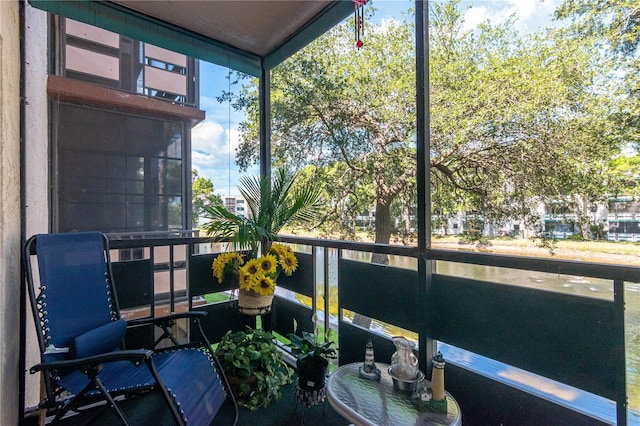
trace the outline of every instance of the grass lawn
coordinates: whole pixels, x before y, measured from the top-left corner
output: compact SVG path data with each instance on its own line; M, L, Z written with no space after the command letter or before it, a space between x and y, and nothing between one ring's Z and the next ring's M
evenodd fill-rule
M212 294L207 294L203 296L208 305L210 303L215 303L229 300L229 295L224 293L210 293Z
M487 239L489 244L476 245L464 243L460 236L453 235L445 236L432 235L431 244L433 249L461 250L523 256L540 257L591 262L630 265L637 265L640 261L640 242L590 241L556 240L553 253L546 249L537 246L535 241L523 238L496 237ZM364 242L373 242L375 238L368 232L357 232L357 241ZM404 244L400 238L391 236L391 245L417 245L415 239ZM304 234L297 232L291 234L286 231L282 233L301 237L318 238L320 237L312 233Z
M538 247L534 241L522 238L515 239L502 237L491 238L488 245L462 244L457 236L448 236L444 237L434 236L432 240L432 247L436 249L453 249L508 254L524 256L540 257L582 261L629 265L637 265L640 260L640 243L627 242L599 241L556 240L552 253L547 249Z

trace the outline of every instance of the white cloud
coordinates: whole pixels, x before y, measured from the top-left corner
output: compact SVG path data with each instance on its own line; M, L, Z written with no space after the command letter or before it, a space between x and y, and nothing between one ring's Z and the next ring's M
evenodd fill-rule
M514 15L516 19L516 27L523 30L530 30L536 27L549 25L558 2L554 0L539 1L506 0L506 9L503 16L505 20L510 16Z
M379 28L382 33L386 32L388 29L398 27L396 26L401 25L401 21L397 19L389 17L390 18L384 18L381 20ZM378 28L374 27L372 28L376 29Z
M198 151L192 151L192 163L193 167L199 169L197 170L201 170L204 168L210 168L218 164L222 164L223 162L220 157L215 156L211 153L209 153Z
M553 13L559 2L558 0L502 0L500 1L471 1L462 3L462 8L468 5L472 6L464 13L465 26L464 24L464 31L474 29L479 24L488 20L493 24L499 24L503 23L513 16L515 20L515 25L516 29L524 31L535 31L536 29L550 25Z
M227 139L230 143L232 152L236 150L235 149L239 146L240 142L240 133L238 129L236 128L229 128L231 129L227 129L226 134Z
M482 23L490 19L490 18L485 7L480 6L478 7L473 7L467 10L464 15L464 24L462 29L464 33L465 32L472 30Z
M216 185L215 177L222 173L228 175L229 162L233 163L235 155L235 149L239 143L239 135L237 129L228 129L219 123L211 120L207 120L202 122L192 129L192 150L191 155L192 163L192 167L198 170L199 175L211 179ZM218 182L216 189L220 187Z
M205 111L206 119L192 129L192 149L191 153L192 167L197 170L199 175L212 181L217 194L225 195L238 193L237 186L239 176L244 175L258 174L258 167L252 167L247 171L241 173L235 162L235 151L239 144L240 138L238 128L239 124L244 118L244 113L236 110L227 102L219 102L215 97L230 89L227 69L201 60L200 65L200 91L199 108ZM235 91L239 90L240 86L232 86L231 90Z
M237 186L238 178L242 175L256 175L260 172L258 167L254 166L241 174L235 164L235 150L240 142L240 133L236 127L228 128L212 120L205 120L192 129L192 150L191 155L192 167L198 171L199 176L204 177L212 181L216 193L220 195L238 194Z
M226 132L222 125L211 120L205 120L192 129L192 149L196 151L209 152L214 153L220 151L225 148L226 142Z

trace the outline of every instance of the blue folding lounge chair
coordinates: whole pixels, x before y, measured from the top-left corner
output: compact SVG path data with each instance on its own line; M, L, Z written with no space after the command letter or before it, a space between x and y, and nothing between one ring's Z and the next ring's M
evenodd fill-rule
M79 411L88 404L105 401L104 406L112 410L122 424L131 424L119 405L127 396L154 391L160 393L176 423L182 425L210 425L226 400L233 405L234 415L227 416L230 423L236 423L238 411L224 374L199 323L199 318L204 312L191 312L175 314L160 318L138 319L127 322L120 318L116 294L112 278L107 237L98 232L36 235L27 240L23 253L28 290L36 325L42 362L30 368L31 373L42 372L44 388L46 395L39 405L41 409L56 412L54 423L71 411ZM151 348L131 350L123 349L123 339L128 325L146 323L158 325L163 331L161 339L169 338L175 345L164 349ZM196 322L202 340L201 344L179 345L169 331L177 318L186 318ZM34 254L37 261L39 281L34 281Z

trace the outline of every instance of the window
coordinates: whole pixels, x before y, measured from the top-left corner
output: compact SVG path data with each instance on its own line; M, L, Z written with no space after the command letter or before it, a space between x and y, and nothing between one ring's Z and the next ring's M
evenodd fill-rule
M91 230L106 232L160 231L184 228L183 199L184 176L182 155L185 128L181 123L92 108L68 103L56 103L58 121L57 154L57 163L54 175L57 179L57 222L59 232Z
M63 18L60 25L61 52L65 53L60 57L63 76L95 84L181 104L197 106L196 59L146 43L123 36L91 25Z

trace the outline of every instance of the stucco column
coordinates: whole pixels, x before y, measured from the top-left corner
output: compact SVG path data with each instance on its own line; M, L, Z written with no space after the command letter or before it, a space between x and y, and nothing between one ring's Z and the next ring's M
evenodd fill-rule
M19 4L17 0L0 1L0 315L0 425L14 425L18 423L19 415L19 404L20 310L20 244L21 240L20 175L20 50L19 35L20 31Z
M23 137L24 161L24 217L25 239L34 234L49 232L49 213L50 209L49 184L49 152L50 140L48 122L49 117L47 95L48 59L48 13L30 6L28 2L24 2L25 12L24 71L24 133ZM26 344L25 365L27 369L40 361L31 308L27 306L25 315L26 319ZM40 386L39 375L32 375L27 372L25 376L25 404L27 408L36 406L39 400Z

